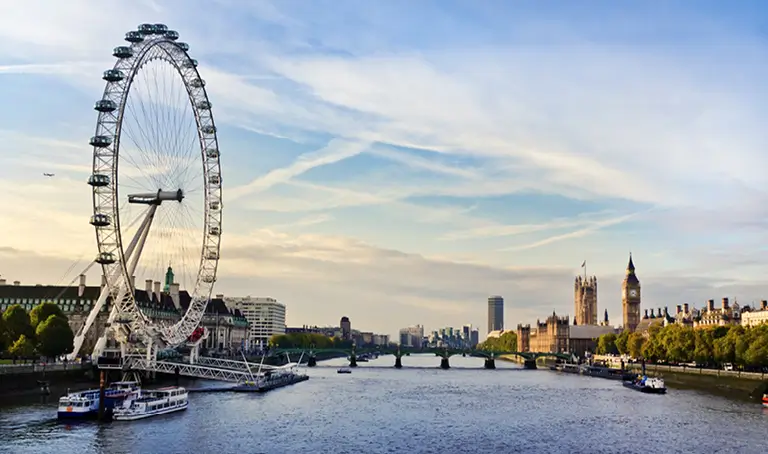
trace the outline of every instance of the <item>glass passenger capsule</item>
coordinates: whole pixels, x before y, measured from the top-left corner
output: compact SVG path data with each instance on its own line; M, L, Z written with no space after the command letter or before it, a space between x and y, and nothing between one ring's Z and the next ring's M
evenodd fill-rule
M205 256L207 260L216 260L220 257L219 256L218 252L214 251L208 251Z
M167 39L175 41L176 40L179 38L179 33L174 30L168 30L165 32L165 36Z
M219 227L215 226L209 228L209 234L214 236L218 236L220 235L220 231Z
M91 146L103 148L111 145L112 141L111 137L107 136L92 136L89 142Z
M218 175L211 175L209 178L209 183L215 185L217 185L221 183L221 177Z
M209 204L209 208L212 210L216 211L220 209L221 205L219 201L211 201Z
M140 32L136 31L130 31L125 34L125 40L129 42L134 43L142 42L144 39L143 35Z
M201 110L209 110L212 108L212 104L208 101L207 100L205 101L201 101L197 103L197 108Z
M176 44L177 46L186 52L188 52L190 47L189 46L187 43L183 42L178 42L177 40Z
M111 225L111 220L109 216L105 214L94 214L90 219L90 224L97 227L102 227Z
M98 174L92 174L88 180L88 184L94 187L101 187L108 186L110 182L110 178L108 175Z
M157 23L155 24L154 25L154 33L160 35L164 34L168 31L168 27L165 24Z
M112 264L116 262L115 255L109 252L101 252L97 257L96 262L103 265Z
M198 61L195 59L191 59L185 62L181 65L185 68L194 68L198 66Z
M152 24L145 23L138 26L138 30L140 34L146 35L150 35L155 33L155 26Z
M206 125L201 128L201 131L206 134L212 134L216 132L216 130L215 126L211 125Z
M193 78L195 79L190 80L189 84L194 88L201 88L205 86L205 82L203 79L197 78Z
M131 48L126 46L119 46L113 49L113 56L119 58L130 58L133 54L133 52Z
M205 154L207 158L214 159L215 159L219 158L220 154L219 155L219 150L215 148L209 148L205 150Z
M109 82L117 82L123 80L125 77L122 71L114 69L108 69L103 74L103 79Z
M96 102L94 106L94 109L100 112L111 112L117 109L116 103L111 100L105 100L103 99Z

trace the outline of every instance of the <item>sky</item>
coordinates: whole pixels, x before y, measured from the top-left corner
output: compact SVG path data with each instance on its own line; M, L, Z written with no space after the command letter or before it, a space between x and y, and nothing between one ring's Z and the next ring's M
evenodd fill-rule
M488 295L505 297L505 328L573 310L573 278L586 269L599 278L598 311L608 310L612 324L621 325L621 282L631 251L643 289L643 309L731 298L745 304L768 297L765 279L767 136L764 125L768 110L768 9L762 2L658 1L623 3L591 1L273 1L232 0L134 1L29 0L0 5L0 188L4 208L0 213L0 276L27 284L67 284L97 253L93 229L87 222L93 211L88 179L93 154L88 142L97 122L93 104L105 89L101 73L115 64L111 49L142 22L163 23L178 31L199 63L218 128L224 200L221 260L214 293L230 296L271 296L287 304L287 325L337 325L341 316L349 316L353 328L395 335L399 328L421 323L428 330L471 323L486 333ZM95 285L100 272L93 267L87 277Z

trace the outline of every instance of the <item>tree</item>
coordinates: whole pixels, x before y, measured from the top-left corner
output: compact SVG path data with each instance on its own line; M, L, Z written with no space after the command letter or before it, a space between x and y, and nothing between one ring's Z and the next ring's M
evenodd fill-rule
M23 358L27 358L31 357L34 353L35 348L33 341L26 336L22 334L13 344L9 349L9 353L15 356Z
M627 351L631 358L642 358L642 353L643 347L645 343L645 339L643 335L639 332L635 332L629 335L627 343Z
M488 338L483 342L476 346L476 350L485 351L504 351L513 352L517 351L517 333L513 331L506 331L498 337L494 337Z
M30 324L29 316L22 306L18 304L14 304L7 309L2 314L9 342L14 342L20 338L23 335L31 339L35 333Z
M617 336L612 333L608 333L600 336L599 335L596 351L597 354L603 355L607 354L611 354L615 355L619 352L616 345Z
M616 338L615 343L616 347L619 353L623 355L628 353L628 341L630 333L629 330L625 330Z
M4 321L1 312L0 315L0 352L3 352L8 346L6 330Z
M33 329L37 329L38 325L46 320L53 315L64 317L64 315L59 306L52 302L43 302L31 310L29 314L30 323Z
M52 315L37 326L36 334L38 342L38 351L43 355L50 358L54 358L66 353L71 353L73 350L74 335L65 317L57 315Z

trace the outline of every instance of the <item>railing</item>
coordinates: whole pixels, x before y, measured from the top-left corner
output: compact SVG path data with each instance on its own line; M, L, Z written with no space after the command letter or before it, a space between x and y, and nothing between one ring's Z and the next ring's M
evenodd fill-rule
M88 369L92 366L90 362L70 362L66 363L43 363L21 364L0 364L0 375L7 374L20 374L42 372L48 372L72 370L79 370Z
M672 372L690 374L728 377L755 380L766 380L766 374L758 372L728 371L719 369L711 369L695 367L646 364L646 371L657 372ZM636 363L625 365L629 369L641 370L642 366Z
M230 369L224 369L206 366L189 364L158 361L148 361L145 357L133 356L124 359L124 365L129 369L145 370L171 374L174 374L178 368L179 375L213 380L233 382L239 382L251 377L247 372L238 371Z

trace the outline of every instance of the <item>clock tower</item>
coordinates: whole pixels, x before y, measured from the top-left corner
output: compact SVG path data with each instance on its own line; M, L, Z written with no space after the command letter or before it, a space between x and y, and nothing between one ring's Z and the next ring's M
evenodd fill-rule
M634 333L640 321L641 291L640 283L635 273L635 268L630 252L629 262L626 271L626 276L622 284L622 297L623 319L624 329Z

